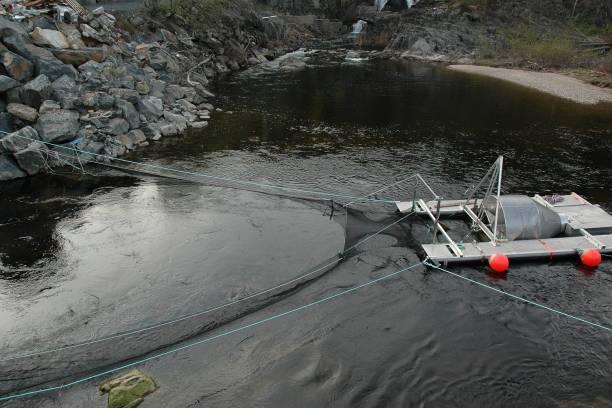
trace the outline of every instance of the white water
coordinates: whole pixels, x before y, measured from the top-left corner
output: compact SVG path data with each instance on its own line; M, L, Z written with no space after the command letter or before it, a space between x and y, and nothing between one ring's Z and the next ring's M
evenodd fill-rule
M390 0L374 0L374 4L378 12L382 11L389 1ZM406 2L407 8L411 8L419 2L421 0L406 0Z
M353 24L353 29L352 34L361 34L361 33L366 25L367 25L367 22L363 20L358 20L357 22Z

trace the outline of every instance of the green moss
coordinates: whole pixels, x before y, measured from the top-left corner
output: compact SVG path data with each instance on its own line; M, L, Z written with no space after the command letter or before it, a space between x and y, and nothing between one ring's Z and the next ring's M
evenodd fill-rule
M108 408L134 408L144 401L144 397L155 391L158 387L154 380L149 376L138 370L131 370L130 372L110 379L105 381L99 385L99 389L104 393L108 393Z

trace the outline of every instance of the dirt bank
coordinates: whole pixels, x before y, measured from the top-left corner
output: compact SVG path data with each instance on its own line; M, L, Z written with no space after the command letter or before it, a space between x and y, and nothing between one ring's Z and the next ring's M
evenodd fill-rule
M602 102L612 102L612 90L600 88L586 83L574 78L554 73L546 73L520 70L471 65L450 65L448 69L474 74L482 75L503 80L534 89L579 103L588 104L596 104Z

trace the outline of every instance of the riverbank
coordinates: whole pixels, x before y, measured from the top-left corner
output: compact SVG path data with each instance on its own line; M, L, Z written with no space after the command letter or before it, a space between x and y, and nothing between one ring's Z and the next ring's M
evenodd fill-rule
M612 103L612 90L597 87L574 78L556 73L540 72L472 65L450 65L448 69L472 74L481 75L502 80L533 89L579 103L586 104L596 104L602 102Z

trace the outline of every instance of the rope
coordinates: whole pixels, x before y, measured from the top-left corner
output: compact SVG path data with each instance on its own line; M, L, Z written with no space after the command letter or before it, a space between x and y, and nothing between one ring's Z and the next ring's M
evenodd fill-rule
M149 331L162 327L170 325L199 316L205 315L262 295L297 282L317 273L345 259L348 253L359 246L409 217L414 213L409 213L404 216L356 243L342 252L337 259L322 266L314 270L301 275L291 280L282 283L275 286L241 298L215 306L206 310L194 313L171 320L140 328L99 338L96 338L82 342L67 345L47 350L31 352L3 359L0 359L0 363L29 357L49 354L80 347L99 343Z
M575 316L542 304L521 297L485 284L469 278L450 271L433 264L425 260L423 264L451 275L452 276L462 279L482 287L521 301L568 318L579 321L588 325L604 330L608 332L612 332L612 328Z
M12 136L36 142L40 142L50 146L102 158L109 160L113 160L133 165L146 167L158 170L168 171L198 177L204 177L210 179L247 185L263 188L275 189L283 191L308 194L321 196L342 198L351 200L393 204L397 201L384 199L364 198L342 194L288 187L232 178L230 177L216 176L205 173L197 172L193 172L145 163L133 161L125 159L117 158L111 156L84 151L76 148L71 148L66 146L27 137L13 133ZM0 131L0 133L10 134L10 133Z
M7 401L60 390L117 372L140 364L185 350L254 327L294 314L359 290L396 276L423 264L424 262L418 263L351 288L323 298L319 300L308 303L251 323L243 325L233 329L181 346L134 361L127 364L91 375L66 383L55 386L47 387L0 397L0 401Z

